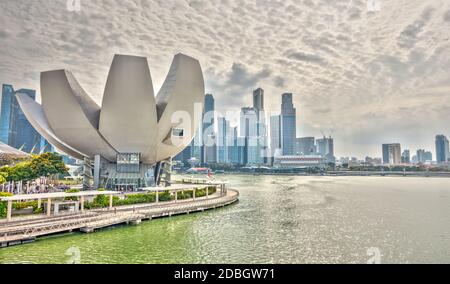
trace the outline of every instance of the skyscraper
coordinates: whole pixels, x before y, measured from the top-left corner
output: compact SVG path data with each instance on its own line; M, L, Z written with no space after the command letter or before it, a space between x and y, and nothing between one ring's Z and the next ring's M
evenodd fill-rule
M301 138L297 138L296 141L296 151L298 155L312 155L316 153L315 140L315 138L313 137L305 137Z
M281 116L281 124L282 140L281 142L283 155L295 155L296 135L296 110L293 104L293 97L292 93L286 93L282 95Z
M264 111L264 90L260 88L257 89L253 91L253 107L258 111Z
M217 149L215 141L216 138L215 133L215 116L214 112L215 108L215 102L214 98L212 94L205 94L205 102L203 118L203 138L202 136L203 144L202 155L201 159L202 163L215 163L217 160L216 156L217 154Z
M224 164L229 162L229 156L228 151L229 141L228 137L230 134L230 123L223 117L219 117L218 120L217 144L217 162L220 163Z
M245 146L245 137L239 137L238 133L238 129L239 128L235 127L231 130L230 140L231 141L229 148L229 160L231 164L238 165L244 165L244 159L246 147Z
M275 116L271 116L270 121L270 137L271 143L270 141L271 155L273 157L277 149L281 149L281 139L282 141L281 132L281 118L280 114Z
M449 141L446 136L442 135L438 135L437 134L435 143L436 145L436 157L437 163L444 163L448 161L449 159Z
M12 101L11 108L10 130L9 139L9 145L16 148L21 149L26 152L31 153L40 153L41 136L33 127L29 122L25 115L21 109L15 96ZM35 90L21 89L14 93L26 94L34 100L35 100L36 96Z
M406 164L410 164L411 163L410 150L404 150L402 154L401 161L402 159L402 163Z
M9 144L10 122L12 105L12 102L14 98L14 93L15 93L12 85L8 85L4 84L2 87L1 108L0 119L0 141L6 144Z
M417 149L417 162L420 163L426 163L432 161L432 153L423 149L419 149L418 151Z
M317 151L321 156L325 158L327 162L335 162L334 149L334 140L332 137L326 138L325 135L322 139L318 139L317 142Z
M35 100L36 96L35 90L23 89L15 91L11 85L3 85L2 90L0 122L0 141L18 149L28 152L39 153L41 149L41 137L38 132L34 129L25 116L21 109L15 96L17 94L24 94Z
M396 165L401 164L402 159L401 158L401 145L398 143L394 143L390 144L383 144L382 146L383 160L383 164L385 164Z
M245 145L244 164L249 164L253 165L261 163L262 158L259 149L258 122L258 114L256 109L252 107L245 107L241 109L240 126L240 136L245 138Z

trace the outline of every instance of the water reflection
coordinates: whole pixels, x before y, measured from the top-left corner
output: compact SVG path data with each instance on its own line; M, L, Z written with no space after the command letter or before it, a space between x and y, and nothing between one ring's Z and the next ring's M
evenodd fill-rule
M450 208L449 204L450 179L427 178L355 177L299 177L277 176L223 176L241 192L241 201L235 205L214 211L146 222L137 227L124 226L88 235L75 233L60 237L48 238L32 244L0 250L0 263L65 263L67 259L66 250L73 246L79 248L81 253L81 263L366 263L369 258L367 251L371 248L379 248L382 254L381 259L383 263L412 263L431 262L450 263Z

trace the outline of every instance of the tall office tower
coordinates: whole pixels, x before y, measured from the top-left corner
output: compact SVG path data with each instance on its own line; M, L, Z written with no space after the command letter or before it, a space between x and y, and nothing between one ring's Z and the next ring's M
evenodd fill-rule
M9 139L9 145L18 149L22 149L24 152L33 153L40 153L41 136L33 127L29 122L19 105L14 95L11 106L10 130ZM36 96L35 90L23 89L18 90L14 94L25 94L35 100Z
M238 134L238 127L235 127L231 129L230 141L232 141L229 145L229 160L231 164L236 165L244 165L245 147L245 137L240 137Z
M398 143L394 143L390 144L384 144L382 145L383 159L383 164L385 164L396 165L401 164L402 159L401 158L401 145Z
M426 151L424 157L425 157L425 161L428 162L432 162L433 158L432 152L430 151Z
M25 116L20 107L15 97L15 95L19 93L27 95L34 100L36 97L36 90L22 89L15 91L11 85L3 85L2 88L1 109L0 120L0 141L13 147L29 153L39 153L41 145L41 137L38 132L34 129Z
M316 153L315 138L313 137L304 137L302 138L297 138L296 141L296 154L301 155L313 155Z
M271 156L268 152L269 146L268 129L265 112L264 107L264 90L258 87L253 93L253 106L258 116L258 125L257 129L258 141L258 150L259 155L258 160L258 164L266 164L268 161L267 156Z
M258 128L258 115L257 110L252 107L245 107L241 109L240 122L240 136L245 138L245 146L244 165L255 165L260 163L262 159L260 151L259 143Z
M296 125L296 110L293 104L293 98L291 93L286 93L282 95L281 116L281 124L282 140L281 142L283 155L295 155Z
M329 162L335 162L334 147L334 140L332 137L326 138L325 135L322 139L318 139L317 142L317 152Z
M12 104L14 97L15 92L13 88L13 86L4 84L2 87L1 108L0 119L0 141L6 144L9 144L10 122L12 105Z
M417 161L418 163L422 163L431 162L432 160L432 153L423 149L419 149L418 151L417 149Z
M410 150L404 150L402 154L401 161L401 162L405 164L409 164L411 163Z
M448 162L449 158L449 141L446 136L442 135L437 135L436 138L435 142L436 146L436 159L438 164Z
M257 89L253 91L253 107L258 111L264 111L264 90L260 88Z
M224 164L229 163L229 156L228 151L230 131L230 123L223 117L219 117L218 120L217 144L217 162L220 163Z
M215 141L216 138L215 133L215 116L214 112L215 108L215 102L214 98L212 94L206 94L205 99L203 119L203 144L201 161L203 164L208 163L216 163L217 159L216 155L217 149Z
M270 140L271 156L274 157L275 152L277 149L281 149L281 143L282 139L281 134L281 118L280 114L275 116L271 116L270 121Z

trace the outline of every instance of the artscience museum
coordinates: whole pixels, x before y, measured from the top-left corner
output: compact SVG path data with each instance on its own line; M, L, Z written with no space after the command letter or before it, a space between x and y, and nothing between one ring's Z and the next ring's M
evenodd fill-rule
M194 114L202 112L205 91L203 75L198 60L182 54L177 54L174 58L168 74L159 92L155 98L150 70L146 58L126 55L115 55L107 80L101 107L96 103L83 89L72 74L66 70L55 70L41 73L41 84L42 104L37 103L26 95L16 94L19 104L29 121L39 133L60 150L73 157L84 161L85 186L101 187L120 190L132 190L158 184L164 177L165 169L170 166L171 158L181 152L192 141L202 116Z

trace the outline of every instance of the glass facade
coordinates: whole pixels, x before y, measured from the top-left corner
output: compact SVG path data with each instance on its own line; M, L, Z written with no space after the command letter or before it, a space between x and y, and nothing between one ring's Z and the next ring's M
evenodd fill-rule
M15 91L12 85L8 85L4 84L2 87L1 108L0 117L0 141L13 147L29 153L38 153L52 147L46 147L46 149L42 149L41 141L42 139L39 133L31 125L22 111L15 97L16 93L26 94L35 101L36 95L36 90L22 89Z
M442 135L438 135L437 134L435 143L436 145L436 159L438 163L445 163L448 161L449 157L449 141L446 136Z
M41 138L40 134L36 131L30 123L21 109L14 95L11 103L10 118L9 145L16 148L28 153L39 153L41 146ZM14 93L26 94L35 101L36 95L35 90L21 89Z
M139 173L140 171L140 154L138 153L122 153L117 155L117 172L120 173Z
M294 155L296 151L296 110L293 105L293 99L291 93L287 93L282 95L282 107L281 105L282 112L281 116L282 136L282 149L283 155Z
M12 101L14 94L14 90L12 86L10 85L3 85L2 88L1 106L0 121L0 141L8 145L9 141L10 124L11 112L11 107Z

